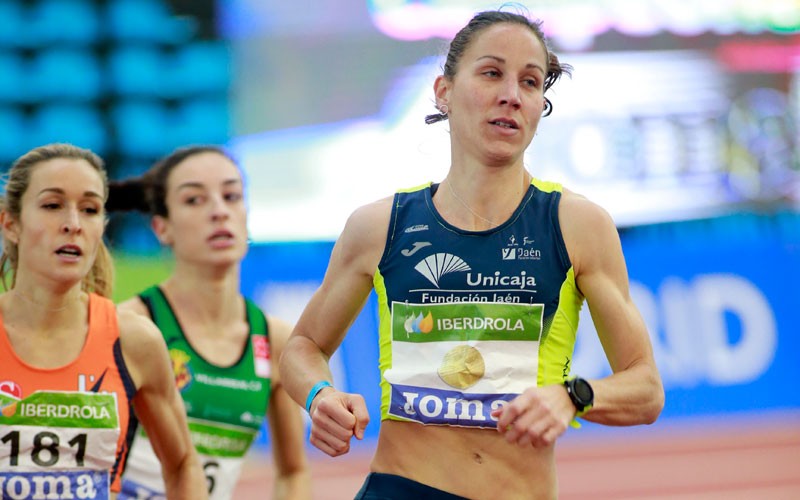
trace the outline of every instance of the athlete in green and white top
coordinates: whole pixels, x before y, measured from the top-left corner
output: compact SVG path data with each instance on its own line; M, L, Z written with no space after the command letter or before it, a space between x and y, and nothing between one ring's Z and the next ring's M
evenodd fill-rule
M110 184L109 210L141 210L152 214L152 228L160 241L171 248L175 258L174 270L164 282L123 303L119 307L152 318L161 329L172 361L176 384L185 403L193 441L200 455L207 478L210 499L231 499L246 453L266 415L268 419L275 467L273 498L310 499L310 475L304 448L304 432L300 409L283 390L276 363L291 329L290 325L274 317L267 317L240 293L240 263L247 249L246 211L241 171L225 152L217 147L197 146L178 150L155 165L143 177ZM159 498L163 491L154 474L154 465L145 435L137 434L123 479L123 498Z
M207 478L210 498L229 498L241 471L245 457L263 422L270 395L271 356L267 321L261 310L250 300L245 300L246 318L249 329L249 337L244 344L240 359L230 366L222 367L211 363L195 350L185 335L172 308L161 289L155 286L139 294L139 298L147 307L149 314L164 336L172 363L176 384L185 404L191 436ZM135 435L124 474L122 498L151 498L163 496L164 489L159 463L146 434L141 429Z
M311 443L332 457L347 453L352 437L361 438L370 416L362 396L322 386L333 381L328 362L373 288L377 294L381 326L375 340L380 343L383 396L379 438L370 474L357 498L402 499L426 490L426 498L519 499L553 499L558 497L555 445L584 404L572 400L563 380L570 375L578 306L585 299L614 374L591 382L595 402L583 418L608 425L634 425L654 422L663 407L663 392L646 327L630 295L626 267L614 221L604 210L581 195L554 184L533 180L524 162L525 152L549 106L544 94L566 69L549 49L540 24L515 13L491 11L477 14L453 39L442 74L433 82L437 112L425 121L448 119L451 163L447 175L436 190L427 186L364 205L353 212L334 248L324 280L299 319L280 363L285 387L298 404L309 400L312 422ZM528 156L531 169L565 163L562 158L541 159ZM374 157L375 170L382 168L381 157Z

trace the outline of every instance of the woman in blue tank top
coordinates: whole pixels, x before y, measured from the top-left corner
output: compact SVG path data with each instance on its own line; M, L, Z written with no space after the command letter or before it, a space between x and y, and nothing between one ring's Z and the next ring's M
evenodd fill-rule
M614 221L600 206L558 184L534 179L522 161L542 118L553 110L544 93L569 69L550 50L540 24L514 12L494 11L478 13L452 40L443 71L433 84L437 113L426 118L428 124L447 119L450 129L451 163L447 176L438 184L428 183L362 207L353 212L334 248L325 278L298 321L280 363L286 389L312 415L311 443L332 457L347 453L353 436L360 440L370 419L362 396L335 390L327 363L373 288L378 296L380 365L382 394L379 439L369 475L357 498L557 498L554 445L576 417L607 425L632 425L654 423L663 408L664 394L646 327L630 295L626 266ZM614 375L589 381L570 374L579 310L586 300Z

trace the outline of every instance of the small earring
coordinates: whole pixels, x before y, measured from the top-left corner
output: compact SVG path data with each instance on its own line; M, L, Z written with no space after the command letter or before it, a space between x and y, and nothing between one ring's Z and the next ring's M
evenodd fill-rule
M544 99L544 104L543 108L542 117L546 117L550 115L551 114L553 110L553 106L551 101L546 97Z
M425 124L431 124L448 119L448 114L449 110L448 105L444 104L439 106L438 107L439 113L435 114L427 115L425 118Z

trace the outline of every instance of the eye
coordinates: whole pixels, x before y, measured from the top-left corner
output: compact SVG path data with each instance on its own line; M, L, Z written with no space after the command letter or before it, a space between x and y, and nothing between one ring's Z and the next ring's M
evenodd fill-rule
M237 192L232 192L230 193L226 193L223 198L227 201L233 202L237 202L241 200L242 198L242 194Z
M204 198L198 195L194 195L196 196L190 196L186 198L185 197L184 203L187 205L198 205L202 203Z
M60 203L56 202L46 202L41 205L42 208L46 210L56 210L60 208Z
M538 88L538 80L533 78L527 78L523 80L524 85L525 85L531 88Z
M96 206L88 206L83 208L84 212L91 215L95 215L100 213L100 209Z
M500 72L494 69L485 70L482 74L491 78L495 78L500 76Z

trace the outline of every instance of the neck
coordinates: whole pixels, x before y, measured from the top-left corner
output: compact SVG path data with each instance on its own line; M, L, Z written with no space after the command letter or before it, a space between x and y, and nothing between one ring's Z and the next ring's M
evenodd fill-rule
M184 311L190 312L196 317L206 318L210 320L228 317L232 315L237 317L241 315L241 300L239 270L238 265L230 267L223 271L219 270L213 271L206 266L183 266L176 264L175 272L161 285L174 305Z
M82 296L82 292L79 287L74 287L64 292L53 291L40 288L32 288L18 284L7 293L12 303L25 304L24 308L40 311L44 313L53 313L65 310L81 302Z
M1 296L0 303L0 310L2 310L2 322L9 335L20 335L30 341L35 338L42 339L70 338L74 336L75 328L86 320L88 312L87 305L88 295L81 291L80 286L75 287L64 293L43 289L21 286L17 283L14 288ZM65 350L70 342L65 340Z
M484 169L474 172L463 172L452 166L442 185L448 186L437 192L437 207L445 217L460 227L464 226L476 230L487 230L498 226L506 221L517 208L528 189L531 178L526 170L515 171Z

